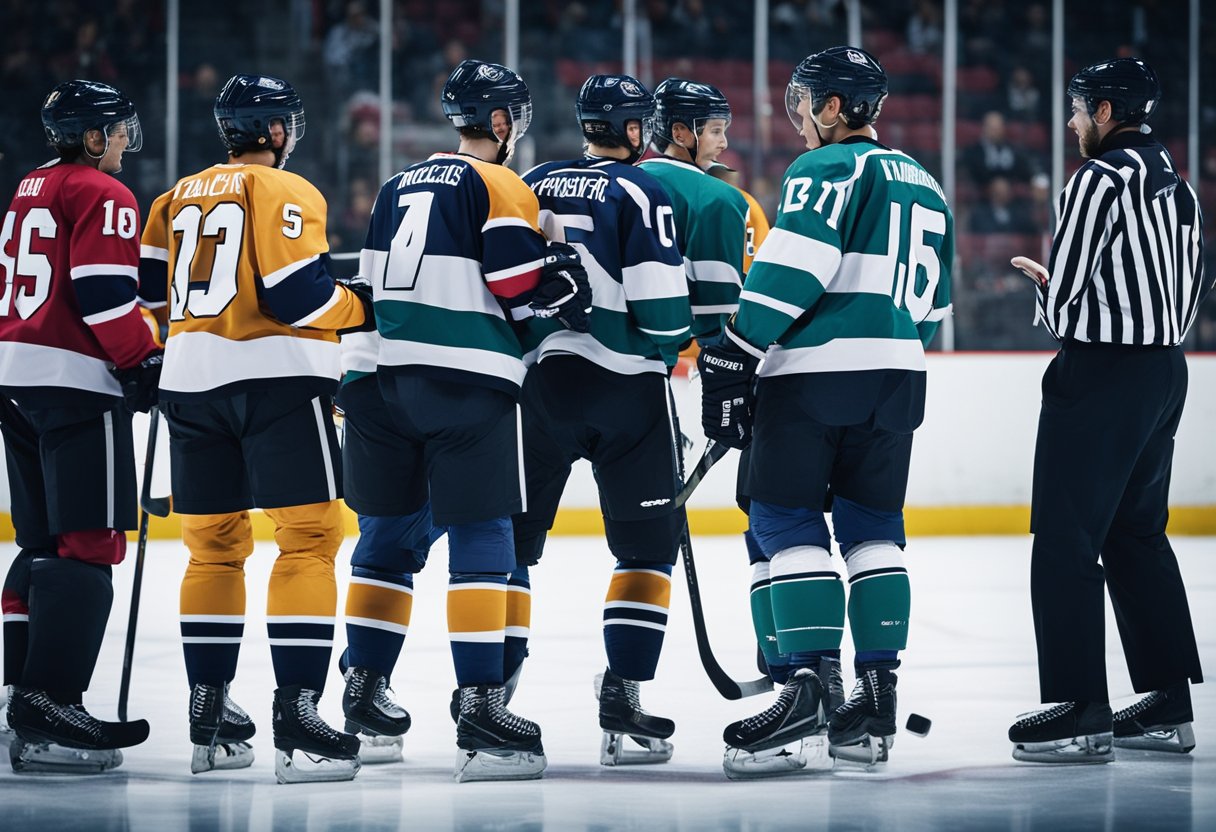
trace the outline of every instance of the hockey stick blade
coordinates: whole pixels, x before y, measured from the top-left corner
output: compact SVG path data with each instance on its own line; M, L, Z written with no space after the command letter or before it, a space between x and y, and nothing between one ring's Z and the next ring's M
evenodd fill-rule
M729 447L714 441L710 440L700 460L687 479L683 487L677 496L675 502L675 507L678 508L684 505L708 472L728 451Z
M145 472L142 485L140 499L140 505L143 511L150 515L158 517L167 517L171 511L171 496L159 497L152 497L151 493L153 476L151 468L155 455L153 447L156 441L158 424L160 415L158 406L153 406L149 412L150 421L148 438L149 448L145 460Z

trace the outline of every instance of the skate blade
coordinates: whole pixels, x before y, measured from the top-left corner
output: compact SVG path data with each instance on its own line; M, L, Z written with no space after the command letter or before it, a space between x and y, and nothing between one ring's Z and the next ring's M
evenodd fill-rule
M455 766L454 778L457 783L485 781L527 780L540 778L547 765L547 760L543 753L512 751L473 751L458 749Z
M605 766L658 764L666 762L671 759L674 745L664 739L603 732L601 744L600 763Z
M275 773L279 784L346 781L354 779L361 767L359 759L346 760L317 757L298 750L289 752L276 749Z
M75 774L97 774L119 767L123 761L123 755L119 749L83 749L71 748L48 742L27 742L14 735L9 747L10 761L14 772L22 773Z
M197 774L213 770L230 770L250 767L254 760L254 753L251 745L246 742L222 742L212 746L194 745L191 763L191 774Z
M894 736L876 736L867 734L859 742L846 745L831 745L828 753L835 759L850 766L860 767L866 770L871 770L885 764L889 758L889 752L894 743Z
M730 780L746 780L771 778L795 775L814 775L829 772L833 767L833 761L827 750L827 744L823 736L811 736L786 746L755 752L727 746L723 757L723 771Z
M403 758L403 741L401 736L370 735L362 733L358 734L360 741L359 759L364 764L382 764L400 762Z
M1148 731L1143 734L1125 737L1115 737L1113 741L1115 747L1122 748L1184 754L1189 753L1196 745L1194 731L1191 723L1184 723L1176 726L1162 726L1158 729Z
M1016 743L1012 753L1013 758L1019 761L1058 764L1096 764L1109 762L1114 759L1113 736L1111 732L1037 743Z

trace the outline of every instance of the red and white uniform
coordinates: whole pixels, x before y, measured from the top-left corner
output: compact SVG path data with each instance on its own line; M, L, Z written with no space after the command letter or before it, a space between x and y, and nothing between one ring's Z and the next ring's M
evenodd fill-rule
M0 388L18 388L28 394L35 388L60 388L118 396L122 394L108 368L134 366L157 348L137 306L140 229L139 209L130 190L111 176L89 166L54 161L29 173L21 182L3 221L0 251ZM163 305L165 286L151 286L144 294L146 306Z

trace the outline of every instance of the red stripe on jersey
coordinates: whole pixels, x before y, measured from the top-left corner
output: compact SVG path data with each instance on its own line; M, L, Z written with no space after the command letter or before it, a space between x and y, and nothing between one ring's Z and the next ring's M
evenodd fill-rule
M511 277L486 283L489 289L496 297L507 299L520 296L534 291L539 284L541 269L536 268Z

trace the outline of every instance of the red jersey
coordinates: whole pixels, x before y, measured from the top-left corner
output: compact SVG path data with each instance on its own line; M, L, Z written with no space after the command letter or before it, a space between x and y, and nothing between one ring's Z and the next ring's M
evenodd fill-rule
M19 184L0 233L0 388L54 388L122 395L108 368L134 366L157 348L137 306L140 227L139 209L130 190L111 176L89 166L55 161L30 172Z

